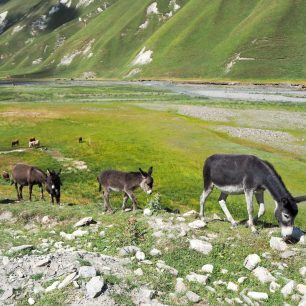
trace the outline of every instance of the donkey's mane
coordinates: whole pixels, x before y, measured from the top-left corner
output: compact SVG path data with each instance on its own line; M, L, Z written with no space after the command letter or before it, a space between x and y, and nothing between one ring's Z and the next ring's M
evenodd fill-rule
M281 176L278 173L274 167L271 163L265 160L262 161L269 167L269 168L278 179L279 181L287 192L291 197L291 195L283 181Z

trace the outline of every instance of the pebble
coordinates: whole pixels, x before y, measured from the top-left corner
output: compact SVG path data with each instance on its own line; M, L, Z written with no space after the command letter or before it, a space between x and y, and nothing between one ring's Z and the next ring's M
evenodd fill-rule
M282 293L284 297L288 297L287 296L292 294L296 286L296 282L292 280L291 280L281 289L281 293Z
M74 272L72 273L67 276L66 277L58 286L58 289L61 289L67 286L76 278L77 274L77 272Z
M193 239L191 240L190 241L190 249L192 249L201 253L205 255L208 255L212 250L212 244L208 242L197 239Z
M256 254L251 254L247 256L244 261L244 267L251 271L255 269L260 262L261 261L260 257Z
M35 247L32 245L21 245L19 246L11 247L9 251L9 253L12 253L10 254L26 250L31 250Z
M211 264L206 264L202 266L201 270L206 273L212 273L214 268L215 267Z
M200 296L195 293L191 291L187 291L186 294L187 299L191 302L196 303L197 303L201 300Z
M163 261L158 261L156 265L158 269L168 272L168 273L173 275L176 276L178 275L178 271L174 268L165 264Z
M305 295L306 295L306 285L300 284L299 283L296 287L297 290L300 294Z
M82 266L81 268L80 266L79 272L79 276L81 277L88 278L93 277L97 275L97 273L96 269L92 266Z
M145 254L143 252L139 251L137 251L135 255L135 256L138 261L142 261L145 260Z
M183 279L181 278L177 278L176 281L175 292L179 293L183 293L187 291L187 287L183 281Z
M136 276L143 276L143 274L144 274L142 269L140 268L139 268L135 270L134 273Z
M99 235L102 239L103 238L105 237L105 231L104 230L100 232Z
M271 293L275 293L276 291L280 289L281 286L279 284L274 281L273 280L270 284L269 289Z
M242 284L247 278L248 277L241 277L238 279L238 283Z
M92 217L86 217L80 220L76 223L75 222L74 227L79 227L86 226L97 222L95 221L94 221Z
M190 282L195 282L201 284L206 285L208 279L208 275L197 274L197 273L192 272L186 276L186 279Z
M258 267L252 271L253 275L262 283L267 283L277 280L273 276L266 268L262 267Z
M280 254L280 257L284 259L286 259L292 257L296 255L296 252L295 252L291 250L286 250L286 251Z
M236 292L238 291L238 287L235 283L231 282L229 282L227 286L227 290L228 290Z
M50 292L56 289L60 283L60 281L56 281L54 282L50 285L50 286L45 289L46 294L48 292Z
M269 298L267 293L261 292L257 292L251 291L247 294L251 299L258 300L268 300L268 298Z
M80 237L84 236L88 234L88 231L79 229L79 230L74 231L72 234L72 235L76 237Z
M36 267L41 267L49 264L51 261L49 257L47 257L43 259L38 261L36 264Z
M281 239L283 238L275 237L271 237L270 242L270 247L275 250L284 252L288 247L286 243Z
M220 273L221 272L223 274L227 274L228 272L228 270L226 269L221 269Z
M161 251L155 248L154 248L150 251L150 255L154 257L155 256L161 256Z
M146 208L143 210L143 214L146 216L152 216L153 215L153 211L151 210L152 209Z
M189 211L183 214L183 217L197 216L199 214L194 210L190 210L192 211Z
M87 296L88 294L89 298L94 298L98 296L102 292L104 285L104 280L103 278L99 276L95 276L86 284Z
M30 305L34 305L35 304L35 300L33 298L29 298L28 301L29 306Z
M205 227L206 225L206 223L202 220L198 220L194 221L188 224L189 227L193 229L200 229Z
M119 252L119 255L122 256L129 256L137 254L135 253L141 250L139 249L141 248L139 248L135 246L126 246L122 248L121 248Z
M300 275L303 277L305 277L306 275L306 267L301 267L299 270Z

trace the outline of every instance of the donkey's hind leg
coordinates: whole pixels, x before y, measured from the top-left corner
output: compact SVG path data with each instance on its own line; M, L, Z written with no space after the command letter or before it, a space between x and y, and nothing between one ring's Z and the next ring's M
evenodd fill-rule
M257 202L259 206L259 210L257 215L254 217L253 222L256 223L261 216L264 215L265 211L264 196L264 191L259 191L255 193L255 197Z
M16 182L14 183L17 194L17 197L18 201L21 199L18 188L18 184Z
M205 202L209 195L212 191L214 186L212 185L214 184L210 184L207 188L204 188L204 190L200 197L200 218L203 219L204 219L204 214Z
M109 192L110 194L109 190L105 190L103 191L104 203L104 211L112 212L112 209L109 202Z
M126 204L129 198L129 197L127 193L124 193L123 201L122 205L122 209L123 211L126 207Z
M253 190L245 190L245 196L247 205L248 217L249 217L248 224L249 227L254 234L257 234L258 232L255 227L253 221L253 192L254 194Z
M218 200L220 206L226 216L227 220L231 223L233 227L236 227L238 224L234 219L228 209L226 204L226 200L228 196L229 195L222 192L221 193Z

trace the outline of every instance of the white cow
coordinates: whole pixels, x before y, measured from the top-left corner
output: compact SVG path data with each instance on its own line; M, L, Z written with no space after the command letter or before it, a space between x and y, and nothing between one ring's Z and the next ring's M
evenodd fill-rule
M32 141L29 141L29 148L36 148L40 146L40 140L36 140Z

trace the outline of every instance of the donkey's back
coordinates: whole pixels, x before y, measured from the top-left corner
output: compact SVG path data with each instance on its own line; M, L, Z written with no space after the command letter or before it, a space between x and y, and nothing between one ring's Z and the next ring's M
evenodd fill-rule
M41 170L36 167L24 164L18 164L13 168L12 175L13 181L21 185L35 184L44 183L46 179L46 174Z

